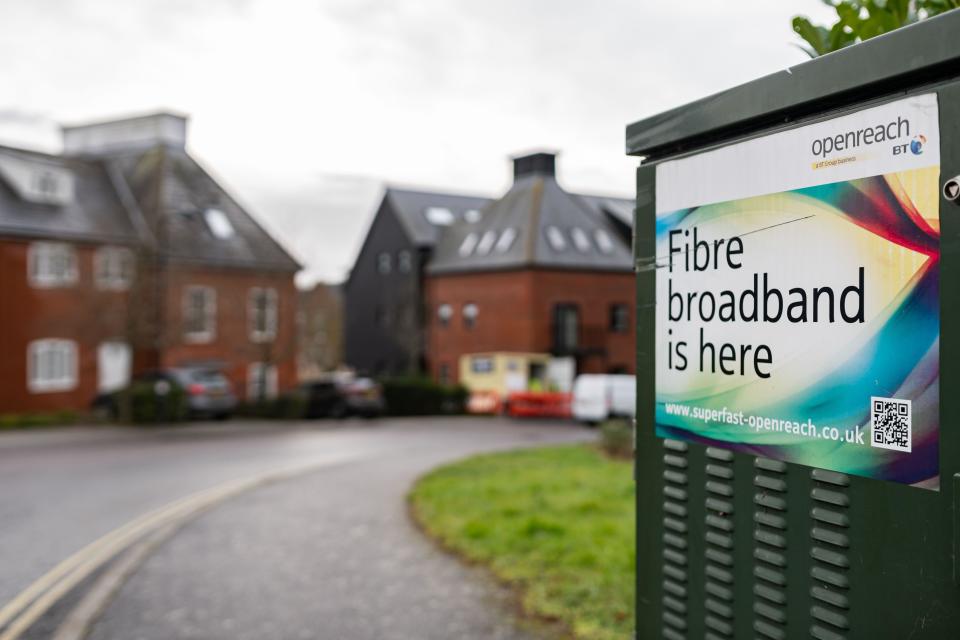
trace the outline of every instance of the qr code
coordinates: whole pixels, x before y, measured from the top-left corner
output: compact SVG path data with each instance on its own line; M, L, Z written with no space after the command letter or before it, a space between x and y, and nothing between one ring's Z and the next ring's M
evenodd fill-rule
M911 401L891 398L871 397L871 446L908 453L912 451L912 425L911 421L912 413Z

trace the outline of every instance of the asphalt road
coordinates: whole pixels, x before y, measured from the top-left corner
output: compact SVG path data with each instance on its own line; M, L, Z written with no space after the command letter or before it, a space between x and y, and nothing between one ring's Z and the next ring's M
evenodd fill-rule
M96 639L254 638L385 639L521 639L541 637L542 633L517 620L509 596L484 573L442 553L409 522L404 496L417 476L438 465L476 452L589 439L592 433L568 423L518 422L485 418L420 418L362 422L282 424L248 423L206 425L152 430L102 429L0 434L0 605L8 601L70 554L152 509L209 487L295 465L318 464L315 470L246 491L193 518L147 557L106 607L89 636Z

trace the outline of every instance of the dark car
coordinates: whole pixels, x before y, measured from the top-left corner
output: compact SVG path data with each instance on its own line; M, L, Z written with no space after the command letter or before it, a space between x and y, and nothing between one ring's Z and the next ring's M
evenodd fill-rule
M376 417L382 415L385 406L382 388L379 384L368 378L354 378L350 379L330 379L307 383L301 386L301 391L305 400L305 418L319 418L323 417L342 418L349 416Z
M218 419L225 419L230 417L236 408L237 399L230 382L222 373L214 369L198 367L178 367L168 369L147 371L134 377L133 383L154 383L156 391L161 392L166 388L176 387L183 390L187 404L187 409L191 417L210 417ZM92 406L95 412L104 413L114 418L119 415L120 390L98 395L95 399Z

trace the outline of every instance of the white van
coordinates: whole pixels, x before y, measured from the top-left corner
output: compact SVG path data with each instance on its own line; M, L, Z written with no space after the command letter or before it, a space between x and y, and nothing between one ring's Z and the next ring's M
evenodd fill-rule
M576 378L573 389L572 414L576 420L587 423L597 423L612 417L621 417L634 418L636 411L636 380L634 375L592 374L583 374Z

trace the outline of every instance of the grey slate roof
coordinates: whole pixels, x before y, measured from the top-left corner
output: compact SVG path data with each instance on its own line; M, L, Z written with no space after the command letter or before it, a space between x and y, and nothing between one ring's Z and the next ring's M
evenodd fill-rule
M480 210L492 200L486 197L419 191L388 187L385 195L412 242L420 247L432 247L437 241L444 227L431 224L426 218L426 210L431 207L447 208L460 219L466 211L473 209Z
M517 179L509 191L501 198L489 204L484 210L482 219L477 223L460 222L445 231L437 244L428 270L431 274L513 268L564 268L582 270L603 270L628 271L632 269L631 251L608 215L617 215L610 210L616 205L622 210L629 201L591 196L581 196L564 191L551 175L531 174ZM515 230L516 236L507 247L494 245L489 251L462 251L470 234L479 241L487 234L499 241L507 228ZM575 229L580 229L588 242L580 249L574 240ZM562 235L564 248L557 248L547 237L551 233ZM602 251L596 239L601 234L610 240L609 251Z
M297 271L301 267L208 172L185 151L164 147L156 147L146 152L114 156L110 160L122 173L142 213L158 236L168 258L174 261L233 267ZM204 218L204 211L212 208L223 212L235 232L230 238L222 238L214 235ZM162 223L158 223L157 214L164 216Z
M9 182L0 178L0 235L30 238L57 238L125 244L136 243L139 239L138 231L113 186L106 166L98 160L81 160L8 147L0 145L0 161L5 158L21 163L34 163L45 168L50 166L69 171L73 177L75 195L69 203L61 206L28 201L20 197Z
M33 164L67 171L73 178L74 196L64 205L33 202L19 195L15 184L0 172L0 235L30 238L54 238L66 240L129 244L157 242L163 254L173 261L219 266L290 271L298 271L300 266L244 209L226 190L185 151L161 145L149 149L105 155L59 156L0 146L0 163L6 157L18 167ZM206 208L216 208L223 212L235 231L231 238L215 237L204 218Z

